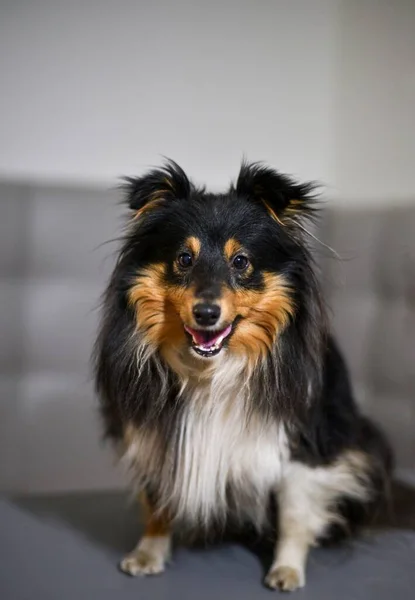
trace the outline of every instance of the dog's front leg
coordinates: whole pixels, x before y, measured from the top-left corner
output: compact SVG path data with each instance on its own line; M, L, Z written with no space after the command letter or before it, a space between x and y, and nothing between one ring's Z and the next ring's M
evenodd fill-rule
M273 563L269 572L266 577L265 582L268 587L285 591L293 591L305 585L305 574L307 558L310 548L315 542L316 537L325 525L325 499L321 498L322 503L320 507L319 482L315 480L312 469L299 464L293 464L282 481L277 494L278 502L278 536Z
M120 564L121 571L133 576L140 575L152 575L161 573L165 569L165 565L170 556L171 548L171 530L169 518L166 512L155 512L154 507L146 495L143 499L145 513L145 529L142 537L133 551L123 558Z

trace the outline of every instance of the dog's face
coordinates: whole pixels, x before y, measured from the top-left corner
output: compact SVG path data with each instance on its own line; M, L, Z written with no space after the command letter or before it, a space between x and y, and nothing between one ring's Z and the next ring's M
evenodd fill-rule
M278 335L296 314L296 262L301 259L302 248L292 231L300 202L305 207L306 187L298 186L270 170L255 166L243 167L236 186L231 188L227 194L215 195L193 188L177 165L170 165L166 168L129 182L129 201L135 217L128 243L128 262L129 280L127 296L130 306L134 307L138 329L148 344L164 352L188 352L204 360L219 356L225 352L243 354L255 361L271 348ZM285 200L288 188L290 197Z

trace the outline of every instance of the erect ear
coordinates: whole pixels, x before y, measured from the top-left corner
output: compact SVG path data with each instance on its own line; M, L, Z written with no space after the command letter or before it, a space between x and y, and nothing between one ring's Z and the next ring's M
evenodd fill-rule
M316 187L314 183L297 183L291 177L282 174L260 163L243 163L236 184L236 193L263 204L274 219L281 224L285 223L302 216L310 217L315 211L315 197L313 193Z
M185 173L174 161L168 160L164 166L153 170L140 177L125 177L123 188L126 193L126 198L129 208L139 214L146 208L170 199L181 199L189 197L191 185Z

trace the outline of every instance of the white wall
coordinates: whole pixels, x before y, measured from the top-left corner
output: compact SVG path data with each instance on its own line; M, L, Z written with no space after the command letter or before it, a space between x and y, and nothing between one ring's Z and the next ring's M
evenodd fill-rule
M338 192L345 203L355 204L362 201L366 204L415 202L415 0L342 0L338 14L338 32L336 36L336 67L334 75L335 105L333 129L334 152L330 171Z
M112 184L120 174L137 172L149 164L159 163L161 153L173 157L199 179L215 186L224 185L235 175L243 152L252 159L265 159L285 170L313 179L330 180L329 165L332 144L334 51L337 3L330 0L157 0L150 2L119 0L71 0L12 0L2 4L0 23L0 53L3 92L0 97L0 177L73 180Z
M131 0L7 0L1 4L0 33L0 60L3 92L0 96L0 177L113 184L118 175L133 173L160 161L161 153L173 157L198 179L221 187L235 174L243 152L253 159L264 159L290 172L328 184L328 194L347 204L413 201L415 194L415 110L415 2L409 0L156 0L148 3Z
M8 0L1 5L0 32L0 61L3 92L0 96L0 177L113 184L118 175L133 173L160 161L161 154L173 157L198 179L221 187L236 173L242 153L253 159L266 159L283 170L326 183L329 194L348 204L413 201L415 194L415 33L415 2L411 0L274 0L155 0L151 2L104 0Z

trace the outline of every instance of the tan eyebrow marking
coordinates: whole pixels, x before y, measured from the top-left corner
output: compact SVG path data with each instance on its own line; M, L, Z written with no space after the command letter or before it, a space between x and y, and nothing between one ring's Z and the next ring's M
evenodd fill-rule
M224 252L225 256L229 261L237 252L242 250L241 246L237 240L233 238L229 238L226 242L224 246Z
M185 241L185 246L192 252L194 257L196 258L199 256L201 247L201 243L199 239L194 236L189 236Z

